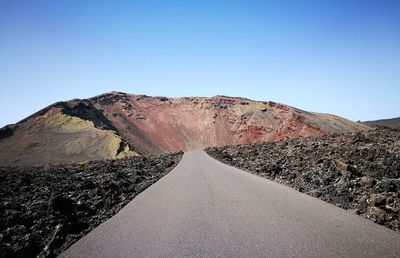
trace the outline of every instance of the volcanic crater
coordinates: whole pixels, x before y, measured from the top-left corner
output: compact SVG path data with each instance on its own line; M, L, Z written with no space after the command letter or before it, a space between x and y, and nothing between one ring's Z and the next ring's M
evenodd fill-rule
M321 136L330 134L362 131L370 129L368 126L333 115L309 112L282 104L269 101L255 101L244 98L223 96L205 97L184 97L180 98L154 97L116 92L112 92L86 99L76 99L64 102L57 102L30 116L16 124L7 126L0 130L0 164L33 164L75 162L104 159L112 159L132 156L156 154L238 144L251 144L312 136Z

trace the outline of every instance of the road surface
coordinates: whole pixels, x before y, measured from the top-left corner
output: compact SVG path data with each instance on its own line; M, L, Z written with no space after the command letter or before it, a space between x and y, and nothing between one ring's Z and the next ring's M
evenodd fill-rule
M346 211L277 183L258 177L218 162L201 151L186 153L175 169L139 195L116 215L95 229L64 252L60 257L240 257L400 257L400 234Z

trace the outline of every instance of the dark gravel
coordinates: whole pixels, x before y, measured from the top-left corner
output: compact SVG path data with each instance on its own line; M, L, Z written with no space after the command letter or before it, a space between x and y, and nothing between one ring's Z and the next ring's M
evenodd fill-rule
M247 171L256 175L276 181L345 209L349 209L362 216L396 231L400 232L400 130L378 129L365 132L328 136L317 138L308 138L254 145L242 145L212 148L205 150L209 155L223 162Z
M182 157L183 153L175 153L156 156L136 157L117 160L93 161L83 164L40 166L30 166L0 167L0 257L55 257L73 243L89 232L95 227L115 214L125 205L141 192L172 170Z

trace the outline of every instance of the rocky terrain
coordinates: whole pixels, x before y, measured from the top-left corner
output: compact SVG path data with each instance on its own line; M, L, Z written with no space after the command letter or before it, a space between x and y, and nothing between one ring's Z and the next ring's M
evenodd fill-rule
M243 98L220 96L210 97L187 97L179 98L153 97L116 92L113 92L82 100L77 99L65 102L58 102L36 113L14 125L10 125L0 129L0 164L37 164L86 161L91 160L120 158L130 156L155 154L173 151L197 149L205 147L280 141L284 139L368 130L367 126L332 115L309 112L275 102L255 101Z
M115 214L125 205L142 191L168 173L180 160L182 153L175 153L156 156L123 158L123 159L84 162L80 164L32 166L0 166L0 257L54 257L94 228Z
M394 129L399 128L400 128L400 117L396 117L398 118L384 119L371 121L367 121L361 122L364 124L371 127L386 127Z
M206 149L207 153L225 163L248 171L256 175L273 180L291 187L299 191L321 199L342 208L350 210L379 224L400 232L400 130L380 129L354 133L329 135L321 137L313 137L253 145L241 145Z

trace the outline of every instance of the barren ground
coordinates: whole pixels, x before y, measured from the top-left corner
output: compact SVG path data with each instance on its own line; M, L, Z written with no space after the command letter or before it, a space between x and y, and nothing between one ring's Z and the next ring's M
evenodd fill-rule
M342 208L351 210L362 216L396 231L400 231L400 130L381 129L362 132L292 140L254 145L240 145L207 149L207 153L223 162L257 175L289 186L299 191L321 199Z
M134 157L116 160L92 161L84 164L39 166L0 166L0 257L35 257L40 254L40 257L54 257L94 228L115 214L138 194L173 169L182 157L182 153L142 157Z

